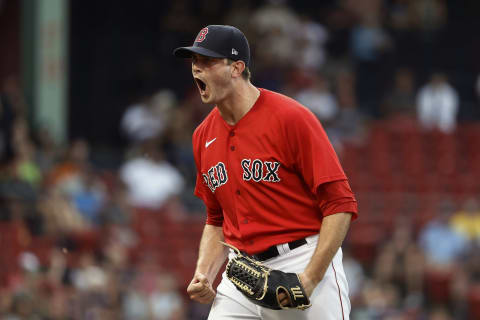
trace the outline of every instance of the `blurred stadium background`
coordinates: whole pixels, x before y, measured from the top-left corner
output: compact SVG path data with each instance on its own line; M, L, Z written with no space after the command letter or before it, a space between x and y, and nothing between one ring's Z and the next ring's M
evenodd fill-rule
M254 85L280 91L301 101L319 117L336 149L359 202L360 214L344 244L345 266L350 285L353 319L480 319L480 36L480 1L388 0L261 1L233 0L118 1L0 0L0 319L206 319L209 307L190 302L184 292L194 269L198 242L205 218L203 206L192 194L195 174L190 138L194 128L212 108L201 104L187 62L173 59L172 48L190 44L200 28L209 24L232 24L243 30L251 42Z

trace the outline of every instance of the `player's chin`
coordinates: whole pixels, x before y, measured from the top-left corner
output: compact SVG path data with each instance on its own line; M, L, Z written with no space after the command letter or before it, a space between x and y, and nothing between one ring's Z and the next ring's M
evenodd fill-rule
M211 94L203 93L205 94L201 94L200 97L203 103L211 103L213 102L213 98Z
M208 97L204 95L200 95L200 97L203 103L207 103L209 102L209 98Z

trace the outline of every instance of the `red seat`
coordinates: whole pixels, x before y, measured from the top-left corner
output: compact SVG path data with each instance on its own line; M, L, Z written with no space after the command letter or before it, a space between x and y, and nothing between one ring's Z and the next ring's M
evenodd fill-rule
M452 272L444 271L438 271L428 270L425 275L425 285L426 293L428 298L432 303L437 304L446 304L450 299L451 287L453 276Z
M46 236L40 236L33 238L32 242L28 250L32 252L37 256L39 260L41 265L47 265L50 259L50 257L51 251L54 246L54 241L55 240L50 237Z
M346 242L353 256L361 263L366 266L371 266L377 253L378 245L384 238L384 229L378 226L378 224L373 221L365 221L361 222L358 219L358 222L354 222L349 231Z
M475 284L470 287L467 294L468 312L469 318L467 318L473 320L476 319L480 319L480 284Z

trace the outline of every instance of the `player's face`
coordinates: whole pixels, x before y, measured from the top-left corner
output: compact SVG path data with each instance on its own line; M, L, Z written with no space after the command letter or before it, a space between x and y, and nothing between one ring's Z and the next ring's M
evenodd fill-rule
M199 90L201 98L204 103L218 103L224 99L228 94L229 86L231 78L231 66L226 63L226 59L218 58L213 58L195 54L192 57L192 74Z

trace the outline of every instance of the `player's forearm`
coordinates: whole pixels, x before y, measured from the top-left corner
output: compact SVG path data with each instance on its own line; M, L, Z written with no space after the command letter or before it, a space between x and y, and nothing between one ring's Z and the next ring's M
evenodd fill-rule
M351 213L337 213L326 217L323 219L316 249L311 259L304 272L304 275L315 285L321 281L328 267L343 241L345 237L349 227L351 219Z
M206 225L204 229L200 243L199 253L199 257L197 262L196 273L203 273L212 284L220 268L223 264L228 254L228 249L219 242L224 240L222 227L218 227L210 225Z

